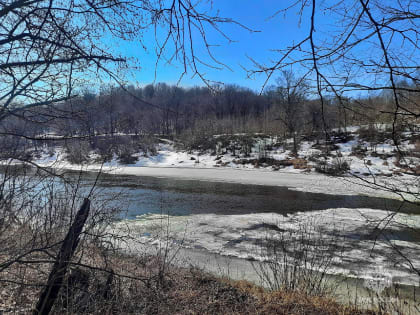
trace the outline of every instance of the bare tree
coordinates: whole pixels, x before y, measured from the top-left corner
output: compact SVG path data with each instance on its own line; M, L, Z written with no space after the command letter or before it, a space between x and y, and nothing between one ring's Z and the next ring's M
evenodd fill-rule
M282 76L277 79L277 86L274 87L275 96L275 100L280 108L280 114L278 118L284 125L289 135L293 140L293 147L292 151L294 155L298 155L299 137L298 133L303 130L302 126L304 116L306 96L308 92L308 87L305 80L305 77L295 78L293 72L289 70L282 70Z

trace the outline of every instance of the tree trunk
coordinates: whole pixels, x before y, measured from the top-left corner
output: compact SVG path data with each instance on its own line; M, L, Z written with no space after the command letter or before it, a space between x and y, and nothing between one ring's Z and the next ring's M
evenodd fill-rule
M294 154L297 158L298 154L297 141L297 137L296 132L293 132L293 156Z
M79 242L79 238L82 231L90 210L90 200L86 198L83 203L80 209L77 213L75 219L66 236L63 242L59 253L51 271L46 285L42 291L35 310L34 310L33 315L45 315L49 314L58 295L59 291L62 286L70 261L76 249Z

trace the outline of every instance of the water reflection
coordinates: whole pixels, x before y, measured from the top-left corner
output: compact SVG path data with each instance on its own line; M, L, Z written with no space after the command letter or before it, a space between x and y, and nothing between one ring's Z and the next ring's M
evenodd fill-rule
M179 180L175 179L102 174L98 185L104 194L120 192L129 204L127 213L129 219L146 213L168 213L172 215L182 215L211 213L220 214L242 214L272 212L283 214L306 211L322 210L332 208L368 208L395 211L401 207L400 212L420 214L420 207L412 204L402 204L398 200L375 197L361 196L337 195L303 192L291 190L285 187L264 186L190 180ZM83 179L86 186L92 185L96 175L87 173Z

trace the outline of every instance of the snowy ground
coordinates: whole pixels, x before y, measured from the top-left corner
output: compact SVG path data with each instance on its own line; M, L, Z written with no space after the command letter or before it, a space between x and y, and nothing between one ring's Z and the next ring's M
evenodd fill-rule
M319 158L321 152L318 145L312 141L301 141L298 161L298 165L291 165L296 158L292 156L290 150L286 150L276 137L264 137L256 139L250 153L246 155L237 149L234 156L227 148L218 148L219 154L215 155L211 152L189 152L176 149L173 142L163 139L158 146L157 154L153 156L140 153L134 153L137 160L134 164L121 164L116 156L110 161L101 165L94 162L100 157L92 151L90 155L91 161L84 165L75 165L67 162L65 150L57 146L50 154L44 153L34 162L43 166L71 169L99 170L128 175L171 177L190 179L233 182L238 183L264 185L285 186L298 190L334 194L366 194L393 198L398 196L389 191L395 188L401 192L406 192L405 196L413 200L420 200L420 176L410 175L410 171L420 169L420 160L417 156L418 145L406 140L401 143L400 149L410 153L404 162L396 158L395 148L391 140L386 140L382 143L373 144L360 139L355 127L346 142L335 140L337 149L326 156ZM316 164L319 159L330 165L338 161L345 162L350 166L350 170L341 178L326 176L315 171ZM270 165L266 163L255 163L263 157L272 161L288 162L281 165ZM355 154L355 148L361 148L363 156ZM377 186L372 188L372 183L380 184L384 189Z
M219 180L253 184L288 186L296 189L314 192L341 193L375 193L376 188L370 191L360 187L354 188L352 183L367 184L354 178L359 177L368 182L376 182L384 186L396 188L414 195L420 193L420 176L414 176L415 172L420 173L420 145L419 140L403 140L398 148L406 153L406 159L397 159L398 154L392 140L387 139L380 143L372 143L362 140L357 132L359 127L348 128L352 132L344 139L337 136L331 136L335 147L328 155L324 154L318 144L314 141L301 141L298 158L294 157L289 149L291 140L283 141L276 137L265 137L256 135L249 153L245 154L239 140L241 135L235 135L217 146L217 152L203 151L188 152L184 150L177 150L174 142L162 138L157 148L157 155L146 155L140 152L132 154L138 160L132 164L121 164L115 154L112 160L101 165L94 163L101 158L94 152L90 153L90 161L84 166L70 164L66 159L65 149L58 147L48 153L43 153L41 157L34 161L39 165L77 169L84 168L91 170L96 170L101 168L105 171L126 174L152 176L163 176L211 180ZM317 174L316 169L320 161L328 166L345 162L350 168L346 174L345 180L337 180ZM240 172L231 172L235 170L252 170L256 173ZM214 139L221 139L226 135L218 135ZM298 175L296 178L285 174ZM155 170L163 167L163 171ZM174 167L180 171L173 171ZM347 181L351 184L342 184ZM385 194L392 197L387 191ZM209 173L206 169L212 169Z
M122 165L115 154L110 162L104 164L108 167L126 166L137 167L171 167L194 168L224 168L277 170L278 168L268 163L260 162L256 163L256 160L263 158L279 161L289 161L296 159L290 150L292 139L283 140L275 136L270 137L261 135L250 136L240 135L218 135L213 138L217 142L215 151L193 151L179 150L173 141L162 138L157 146L157 154L153 155L140 152L132 154L137 161L128 165ZM393 175L402 175L407 168L415 169L420 163L418 136L420 135L414 134L407 135L407 139L400 142L398 149L405 152L407 158L403 160L397 159L397 149L391 139L385 139L380 142L371 142L362 140L357 131L359 127L352 127L346 138L337 134L331 136L331 143L332 147L327 155L323 152L322 145L314 141L301 141L297 158L307 161L307 167L299 168L295 165L281 165L280 169L285 172L299 173L313 171L318 161L322 160L329 164L339 161L348 163L350 167L349 173L367 176L372 174L388 176ZM44 152L37 162L42 164L66 160L66 154L64 149L58 147L48 153ZM101 157L96 153L91 151L89 164ZM253 142L247 153L244 147L244 139Z
M302 225L311 226L331 239L342 238L343 253L334 260L331 272L364 279L374 278L377 273L388 275L396 282L419 285L420 278L410 272L410 267L420 268L420 241L418 237L420 226L420 216L391 213L383 210L338 208L312 212L301 212L286 216L278 214L214 215L214 214L168 217L163 217L153 214L142 216L136 220L119 222L115 227L117 232L128 231L146 245L161 245L168 229L170 242L187 248L203 250L221 255L260 260L269 259L260 244L266 237L273 238L289 233L298 232ZM103 171L123 175L148 176L273 186L282 186L297 190L336 195L365 195L394 198L399 196L389 191L394 188L406 192L405 197L415 200L420 198L420 176L406 174L406 168L417 169L420 164L420 159L413 155L406 159L404 167L397 159L395 149L390 139L376 145L362 141L355 132L349 141L335 144L338 148L324 158L328 164L337 160L346 161L351 168L345 177L333 177L315 172L313 158L322 153L313 141L303 141L300 146L299 158L305 160L308 166L303 168L296 168L292 165L277 168L263 163L238 163L239 159L257 160L263 157L281 161L294 159L290 151L276 144L278 139L272 138L258 140L247 157L238 153L234 155L223 150L216 155L210 153L178 151L170 140L162 141L155 156L146 156L137 152L137 163L122 166L115 156L111 161L102 165L89 163L89 166L72 165L66 161L64 150L57 148L51 156L46 154L36 161L39 165L78 170ZM403 140L400 148L408 152L418 150L415 144ZM364 148L364 156L354 154L356 147ZM377 238L377 230L385 229L384 236ZM312 234L307 238L312 240L316 235ZM373 186L373 182L383 187ZM92 152L92 160L96 157Z
M366 279L374 279L378 273L389 276L390 282L419 285L420 278L412 272L410 262L416 268L420 268L420 245L406 231L420 228L420 217L369 209L353 209L341 208L321 211L296 213L286 216L272 213L241 215L217 215L213 214L171 217L154 214L139 216L137 220L121 221L114 226L118 233L125 231L146 245L166 246L165 240L169 239L169 245L202 250L221 255L262 261L272 259L264 246L266 240L284 240L289 244L293 242L309 242L323 244L331 249L333 244L338 245L338 249L335 249L333 263L327 272L335 274ZM312 256L318 251L320 247L309 247ZM377 237L378 229L385 231L384 236ZM396 254L395 247L405 255Z

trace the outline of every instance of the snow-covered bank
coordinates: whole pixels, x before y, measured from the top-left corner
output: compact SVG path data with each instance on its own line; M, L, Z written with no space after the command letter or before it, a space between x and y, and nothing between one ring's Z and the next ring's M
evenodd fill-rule
M316 171L322 172L331 171L335 174L347 173L362 176L403 176L407 174L420 175L420 132L401 132L398 148L389 130L378 128L372 129L365 127L353 126L345 132L332 131L328 140L317 138L312 135L301 137L295 154L291 148L294 139L287 139L281 136L258 134L234 134L214 135L193 146L174 140L170 140L163 138L156 138L152 151L146 148L140 149L136 145L142 143L142 138L127 134L116 134L110 138L119 149L110 146L107 151L86 147L81 143L75 144L70 148L66 146L46 147L42 149L37 149L33 155L36 161L43 163L55 161L70 161L77 164L83 163L90 164L100 161L106 161L105 165L115 167L127 165L135 167L229 168L242 169L263 169L275 171L281 170L285 172L296 173Z
M414 236L409 234L408 230L420 228L420 216L397 214L380 210L339 208L320 211L296 213L286 216L272 213L241 215L217 215L213 214L169 217L154 214L139 216L137 220L122 221L115 224L113 232L122 233L127 232L145 245L164 246L168 235L172 245L195 249L202 249L210 253L226 256L264 261L270 258L264 248L267 240L277 240L288 236L287 242L315 242L319 239L337 243L341 249L334 253L333 265L327 270L333 274L365 279L375 279L379 273L389 276L391 282L412 285L419 285L420 278L412 272L411 267L420 268L420 246ZM383 229L385 237L377 235L378 229ZM302 228L313 233L302 233ZM395 249L399 250L404 255L398 255Z
M104 158L95 150L83 152L87 156L82 165L69 163L69 148L55 147L40 154L34 161L39 165L60 168L96 171L100 169L106 172L123 175L152 176L174 178L275 186L283 186L302 191L335 194L363 194L393 198L399 198L391 190L407 191L406 197L412 200L420 200L420 176L413 175L420 169L420 158L419 154L420 144L416 134L404 135L397 152L392 140L384 131L377 133L374 138L368 131L356 127L348 129L348 133L333 133L326 153L320 140L301 140L297 156L293 155L290 149L291 139L283 139L277 136L257 135L217 135L210 139L214 145L214 149L188 150L184 149L176 142L166 139L160 139L154 152L135 152L130 155L130 164L123 164L120 156L111 150L106 162L102 165L97 164ZM346 177L334 178L318 172L335 172L338 166L338 173L346 173ZM404 153L404 159L399 155L402 149ZM372 187L372 183L380 185Z
M121 175L142 176L188 180L193 180L269 186L278 186L287 187L292 190L335 195L366 195L378 197L393 198L399 199L399 195L391 192L388 188L396 188L405 190L411 194L406 194L406 198L415 199L414 196L420 193L420 185L417 183L420 178L407 175L399 177L389 177L359 178L351 176L337 177L328 176L324 174L281 171L274 172L267 169L245 169L223 168L181 167L150 167L106 165L92 164L87 166L77 165L73 165L64 161L40 161L39 165L60 170L71 170L96 172L100 171L105 173ZM380 185L376 187L373 183ZM381 185L385 189L380 189Z

